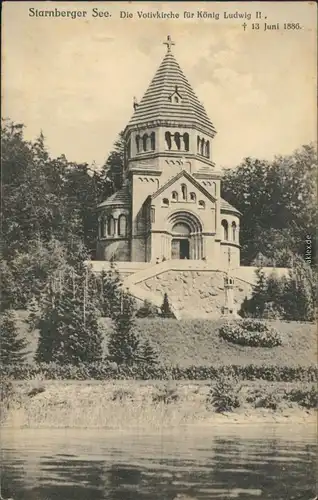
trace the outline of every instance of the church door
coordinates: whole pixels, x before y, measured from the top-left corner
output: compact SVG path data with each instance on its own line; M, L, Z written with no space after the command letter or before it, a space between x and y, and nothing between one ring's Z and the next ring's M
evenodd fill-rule
M175 238L173 239L172 240L172 247L171 258L174 259L189 259L189 240L187 239L179 239Z
M180 259L180 239L172 239L171 248L171 258L174 259Z
M189 259L189 240L187 239L184 239L180 240L180 259Z

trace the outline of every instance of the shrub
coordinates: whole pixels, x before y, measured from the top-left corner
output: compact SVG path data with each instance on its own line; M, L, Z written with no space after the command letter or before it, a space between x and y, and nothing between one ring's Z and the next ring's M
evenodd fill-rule
M240 406L240 400L238 394L240 390L237 379L233 377L222 376L218 378L218 379L215 385L212 385L208 394L207 399L208 404L212 404L217 412L227 412L232 411Z
M170 404L178 401L179 399L179 395L177 392L176 388L171 386L167 384L165 387L158 389L160 390L156 393L158 394L153 395L153 402L158 403Z
M313 386L309 389L293 389L287 394L287 398L291 401L296 403L308 409L312 409L313 408L317 409L318 405L318 395L317 386Z
M277 366L255 365L251 364L246 366L234 365L211 366L173 367L152 366L142 363L130 365L118 365L108 362L99 363L82 363L76 366L71 364L62 365L50 363L0 366L0 378L10 378L18 380L40 378L44 380L66 379L73 380L85 380L89 379L102 380L116 379L163 380L206 380L217 379L221 376L245 380L264 380L274 382L290 382L295 381L316 382L318 378L318 370L316 366L309 366L305 367L299 366Z
M121 402L127 400L133 400L133 395L132 391L127 390L120 388L114 391L112 395L112 401L119 401Z
M266 393L255 400L255 404L254 402L256 408L263 408L268 409L275 410L278 408L282 401L282 396L280 393L272 391L273 392Z
M244 319L237 322L230 322L225 324L220 327L219 332L220 337L229 342L244 346L257 347L265 347L270 348L281 345L282 341L277 330L260 321L252 319Z
M143 304L138 310L136 314L137 319L138 318L150 318L159 317L159 315L157 307L153 305L150 301L146 300L145 300Z
M12 381L6 377L1 377L0 380L0 402L2 403L6 403L9 401L12 396L14 392Z

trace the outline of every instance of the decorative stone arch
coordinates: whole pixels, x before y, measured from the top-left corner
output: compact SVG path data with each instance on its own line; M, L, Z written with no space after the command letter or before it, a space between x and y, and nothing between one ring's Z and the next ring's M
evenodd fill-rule
M183 138L183 142L184 148L182 148L186 151L189 151L189 134L186 132L185 132L182 137Z
M223 230L223 235L222 239L225 241L227 241L229 238L229 228L228 221L225 219L223 219L221 223Z
M187 188L186 184L181 184L181 197L183 201L187 201Z
M113 216L111 214L107 219L107 236L110 237L114 237L115 235L115 220Z
M199 217L191 211L183 210L175 210L167 219L167 227L168 227L171 240L171 250L168 258L177 259L185 259L200 260L203 256L203 238L202 234L203 224Z
M118 218L118 236L125 237L126 237L127 233L127 218L125 214L121 214Z
M237 225L235 221L233 221L231 225L232 235L232 240L234 243L237 239Z
M148 146L149 141L149 137L147 133L145 133L142 138L143 151L145 152L149 149Z
M177 202L178 200L178 193L177 191L173 191L171 197L172 201Z
M151 149L152 150L154 151L156 148L156 139L154 130L150 135L150 139Z

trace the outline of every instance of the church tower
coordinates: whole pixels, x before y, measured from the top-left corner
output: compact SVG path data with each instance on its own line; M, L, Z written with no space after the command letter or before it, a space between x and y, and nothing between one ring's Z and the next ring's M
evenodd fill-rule
M134 102L134 112L124 131L124 136L127 146L123 188L99 206L100 226L97 258L149 262L164 259L213 259L218 267L225 267L230 259L234 263L239 262L239 212L220 197L220 175L216 170L212 157L213 143L216 131L206 112L181 69L172 51L174 44L169 35L166 42L166 53L146 92L140 102Z

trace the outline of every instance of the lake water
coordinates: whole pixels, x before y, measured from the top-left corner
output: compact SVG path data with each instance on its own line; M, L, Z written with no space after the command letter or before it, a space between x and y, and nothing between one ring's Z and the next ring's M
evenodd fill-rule
M189 495L189 499L224 500L235 498L242 500L265 499L280 500L309 500L315 495L316 469L316 429L312 426L290 426L286 425L271 426L232 426L206 427L198 430L182 429L176 432L159 434L127 433L115 431L59 430L55 431L39 430L2 431L1 437L2 459L2 494L4 498L12 497L17 500L172 500L180 493Z

